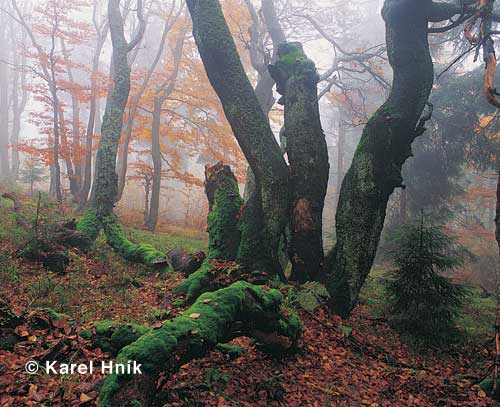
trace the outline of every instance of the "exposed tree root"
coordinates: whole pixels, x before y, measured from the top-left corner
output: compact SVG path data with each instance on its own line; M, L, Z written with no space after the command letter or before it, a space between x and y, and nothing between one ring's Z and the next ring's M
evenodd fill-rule
M202 357L219 343L224 343L243 335L255 337L271 345L292 347L301 333L301 324L297 317L290 311L281 308L283 297L279 291L256 286L240 281L226 288L213 292L203 294L194 305L180 316L167 322L159 329L142 336L139 340L122 349L117 358L116 363L126 363L133 360L141 365L142 374L130 375L124 374L120 375L112 374L107 377L101 391L99 402L99 407L119 407L128 405L141 406L149 406L155 393L156 380L161 372L174 372L182 365L195 358Z

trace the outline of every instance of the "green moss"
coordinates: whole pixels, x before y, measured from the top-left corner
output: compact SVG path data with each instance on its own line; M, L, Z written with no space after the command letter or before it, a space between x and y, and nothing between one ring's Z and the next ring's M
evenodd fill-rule
M149 327L133 324L121 324L115 321L100 321L93 324L92 328L80 331L79 334L83 339L92 340L93 347L99 348L104 351L112 354L116 354L124 347L134 342L151 330Z
M192 274L174 289L175 294L186 294L186 301L190 302L198 297L203 291L208 289L210 283L213 279L213 273L210 272L212 265L205 261L199 270Z
M117 358L117 362L131 360L141 364L148 377L153 381L162 370L168 370L171 359L174 355L178 358L174 364L181 365L195 358L203 356L209 349L213 349L219 342L227 342L242 333L236 332L232 329L232 324L237 321L241 321L246 333L250 334L255 329L264 332L274 332L291 335L290 340L295 341L300 333L300 324L295 316L282 311L280 307L283 298L279 290L267 289L240 281L226 288L201 295L194 305L180 316L163 324L161 328L148 333L135 342L122 349ZM112 406L114 396L119 391L121 386L125 386L129 376L109 375L106 380L100 395L99 406Z
M240 233L237 227L238 219L241 208L244 202L240 196L236 179L234 176L228 176L224 180L218 187L215 193L214 201L207 218L209 237L209 243L208 258L214 259L218 258L232 261L236 259L238 247L240 240Z
M96 212L93 208L89 208L85 210L85 211L77 226L77 230L88 235L92 240L96 239L99 233L100 229L100 223Z
M136 244L128 240L121 225L113 214L104 218L102 223L105 231L108 244L119 254L127 260L134 262L141 263L154 267L164 269L169 267L165 254L159 251L149 244Z

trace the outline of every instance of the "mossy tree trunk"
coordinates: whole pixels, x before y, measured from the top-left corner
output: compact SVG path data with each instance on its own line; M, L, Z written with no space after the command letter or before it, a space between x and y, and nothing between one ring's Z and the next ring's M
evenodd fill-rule
M300 323L292 311L281 311L282 295L278 290L266 290L248 283L240 281L226 288L213 292L203 294L191 308L178 317L165 323L162 327L143 336L135 342L123 348L118 355L116 363L134 361L142 365L142 374L130 375L108 375L102 388L98 406L103 407L123 407L127 405L150 406L156 392L156 382L161 372L173 373L182 365L195 358L202 357L219 343L225 343L236 337L246 335L265 341L271 340L270 344L276 346L292 346L301 333Z
M109 0L108 7L108 16L113 49L113 89L106 102L106 106L101 129L101 137L96 157L96 165L94 179L93 195L91 199L91 206L96 212L98 216L108 216L113 212L114 202L117 191L116 156L123 123L123 117L130 90L130 69L127 58L128 54L133 48L125 39L124 24L120 10L120 0Z
M394 73L392 89L387 100L370 119L364 130L351 166L342 184L336 217L337 244L329 255L329 265L332 276L329 286L334 310L343 317L348 316L358 299L359 293L373 263L385 218L387 202L394 189L402 186L401 166L411 154L411 145L415 138L423 133L426 118L421 117L433 85L434 70L428 44L428 23L448 19L461 12L462 6L434 3L429 0L386 0L382 12L386 27L386 38L389 61Z
M243 199L240 197L237 180L229 166L225 165L221 162L213 166L207 166L205 169L205 189L209 204L209 212L207 221L209 238L208 259L222 259L233 261L237 258L241 235L238 225L240 214L243 204Z
M130 69L127 58L129 53L138 44L144 33L145 23L142 13L142 0L137 0L137 10L140 26L138 33L130 43L126 41L124 31L124 24L120 9L120 0L108 0L108 17L113 49L113 82L112 89L107 98L105 111L101 129L101 137L96 157L96 168L90 205L78 225L78 230L86 233L94 240L102 227L105 231L108 242L113 249L127 260L143 263L152 266L162 266L167 264L166 256L149 245L132 243L126 237L122 227L113 212L114 203L118 188L118 177L116 173L116 160L118 147L123 121L123 116L130 90Z
M314 62L307 58L300 43L284 43L278 49L278 61L273 65L269 66L269 70L277 85L278 92L283 95L279 103L283 104L285 109L285 121L286 151L290 165L291 181L290 223L291 239L289 246L289 256L293 266L291 279L301 282L322 278L324 258L322 232L322 217L329 175L328 151L324 133L321 126L317 93L317 86L319 79Z
M193 21L193 34L206 70L208 77L222 104L224 111L236 138L255 176L257 190L261 211L255 215L257 220L262 220L262 235L258 237L243 233L241 244L244 252L251 252L244 246L253 246L256 240L263 242L261 255L245 259L257 263L272 273L281 273L279 258L279 244L287 219L288 195L288 170L272 131L242 65L234 42L224 17L219 1L215 0L188 0L187 4Z

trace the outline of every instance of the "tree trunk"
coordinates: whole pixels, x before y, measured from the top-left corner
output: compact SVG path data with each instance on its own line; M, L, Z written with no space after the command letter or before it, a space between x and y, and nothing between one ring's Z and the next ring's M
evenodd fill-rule
M94 186L91 201L91 206L85 212L78 225L78 230L85 233L94 240L102 227L105 231L108 243L113 249L127 260L146 264L155 268L167 266L168 262L165 255L147 244L134 244L128 240L121 226L113 212L114 203L117 191L116 156L122 127L124 110L128 99L130 88L130 68L128 64L127 55L138 43L144 32L145 24L142 15L142 2L138 0L137 5L137 10L141 26L139 34L128 44L124 34L124 25L120 9L120 0L110 0L108 4L108 14L113 50L113 87L108 96L101 131L101 138L96 158L96 168L94 176Z
M335 204L337 204L340 196L340 192L344 176L344 170L345 140L345 127L344 118L345 110L341 107L339 107L339 121L338 126L337 149L337 171L336 194Z
M74 203L78 202L81 192L81 187L83 168L83 161L81 157L80 123L80 104L74 88L69 91L71 97L72 117L71 121L72 129L72 139L70 148L68 149L72 163L72 178L70 178L70 189ZM71 63L64 39L61 39L61 46L66 67L69 81L71 84L75 84L73 73L71 67Z
M26 74L24 70L16 70L13 86L13 91L12 95L13 100L12 104L13 108L13 121L11 138L12 152L12 175L15 181L19 178L20 163L19 151L17 149L21 128L21 119L28 100L27 90L25 89L26 83ZM13 52L14 56L13 62L17 65L18 63L18 54L16 50ZM24 66L25 60L24 54L21 62ZM19 99L19 87L21 90L21 99Z
M209 242L208 253L208 258L213 259L224 259L229 261L233 261L237 258L241 235L238 225L239 218L243 202L240 196L237 181L229 166L225 165L221 162L213 166L207 166L205 169L205 189L209 204L208 225Z
M3 45L0 50L0 177L8 177L10 173L9 146L9 114L8 85L8 76L7 63L4 61L7 59L6 54L7 54L5 45L7 42L6 34L7 24L4 23L5 16L4 14L0 20L1 24L0 31L0 39Z
M273 65L269 66L269 70L277 85L278 92L283 96L279 102L285 106L285 122L286 150L291 170L291 208L290 219L291 241L289 247L289 256L293 265L291 279L301 282L322 278L324 257L322 235L322 217L329 175L328 151L324 133L321 126L317 93L317 85L319 78L313 61L307 58L300 43L285 43L278 48L278 61Z
M252 258L253 262L274 274L281 274L281 267L279 261L279 243L286 224L288 204L288 170L272 131L241 63L235 44L223 15L220 3L216 0L188 0L187 4L193 21L193 33L209 79L220 99L226 116L237 140L255 176L257 189L260 199L262 211L257 220L262 219L262 238L264 251ZM254 244L242 238L241 246L247 251L243 246Z
M76 198L78 195L78 187L76 181L73 163L72 158L72 146L67 137L68 131L63 113L63 109L59 109L60 136L61 140L61 144L65 152L64 156L64 160L65 164L70 186L70 192L72 196Z
M150 208L148 218L147 227L150 231L154 231L156 227L158 218L160 194L161 189L162 173L161 133L161 118L162 108L164 103L174 90L182 58L186 33L186 29L181 29L177 38L175 47L173 51L173 63L174 67L173 71L169 77L168 81L156 90L154 100L152 130L152 140L151 151L153 163L153 171L152 188ZM159 58L161 54L161 49L156 56ZM166 35L167 27L165 27L164 35ZM154 72L151 70L151 74Z
M147 89L150 80L160 60L163 53L167 35L171 28L169 21L165 21L164 27L157 52L153 61L149 68L139 89L132 100L125 128L123 143L119 157L119 166L118 164L119 173L117 201L121 199L125 187L128 162L128 155L129 145L132 138L133 128L133 124L139 107L139 103L142 96Z
M144 175L144 189L145 193L144 212L144 225L147 226L149 219L150 196L151 183L151 179L148 175Z
M95 0L93 8L93 23L97 36L96 47L93 55L91 76L90 81L90 106L85 138L85 150L83 167L82 182L79 202L79 208L82 209L86 206L92 182L92 167L93 145L93 140L95 129L100 129L100 125L96 125L96 114L101 115L97 107L98 101L97 77L99 70L99 64L100 56L107 36L108 26L106 22L103 27L99 25L96 18L97 14L98 2Z
M432 87L434 74L432 59L429 52L428 35L429 9L432 5L432 1L396 0L386 0L382 11L385 22L389 61L394 71L393 86L388 99L370 119L364 130L350 168L343 182L336 217L337 243L329 257L332 276L329 286L334 311L344 317L348 316L358 299L360 290L371 268L376 252L384 222L388 200L394 189L402 185L401 168L406 159L411 155L411 145L414 139L424 131L422 121L418 124Z
M162 98L155 97L154 100L152 129L151 152L153 164L153 170L152 185L150 207L148 221L146 225L147 229L153 232L155 230L158 218L160 193L161 189L162 171L162 161L161 152L160 133L162 102Z
M226 343L238 336L252 336L274 347L285 348L293 346L300 335L301 329L300 322L294 314L289 311L285 312L280 309L283 298L278 290L266 290L245 282L237 282L229 287L213 292L203 294L194 305L178 317L165 323L161 328L155 330L122 349L116 359L117 363L126 363L130 360L142 365L142 374L128 375L108 375L102 388L99 399L98 407L123 407L127 405L150 406L156 392L156 382L161 372L174 373L184 364L193 359L202 357L219 343Z
M113 45L113 89L107 101L101 131L101 137L96 157L96 172L94 176L94 194L91 205L99 216L108 216L113 212L114 202L117 191L116 156L123 122L123 116L130 90L130 69L127 59L129 48L124 36L122 16L119 11L119 0L109 0L109 20Z

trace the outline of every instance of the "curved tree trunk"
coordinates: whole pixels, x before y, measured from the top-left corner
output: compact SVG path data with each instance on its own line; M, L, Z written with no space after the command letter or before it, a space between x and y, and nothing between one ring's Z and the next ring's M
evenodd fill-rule
M329 175L328 151L324 133L321 126L317 93L317 85L319 78L313 61L307 58L300 43L284 43L278 49L278 61L268 69L276 82L278 92L283 95L279 103L284 104L285 110L285 121L286 149L291 171L291 190L290 221L291 241L289 247L289 256L293 265L291 279L301 282L322 278L324 258L322 232L322 217Z
M389 60L394 72L393 87L387 100L370 119L364 130L351 166L343 182L336 217L337 243L329 257L332 276L329 286L335 312L347 317L357 301L360 290L372 266L376 252L384 222L388 200L394 189L402 186L401 168L406 159L411 156L411 145L415 138L423 132L423 122L418 124L432 87L434 74L433 65L429 50L428 37L428 26L432 5L432 1L396 0L386 0L382 11L386 26L386 37Z
M188 0L187 4L193 21L193 33L209 79L220 99L226 115L236 138L255 176L257 188L260 197L262 212L256 219L262 218L262 237L264 252L253 260L272 273L277 274L282 273L279 261L279 243L286 223L288 203L288 170L269 124L243 68L232 37L224 18L220 4L217 0ZM254 244L242 238L241 246Z
M94 178L94 186L90 205L78 225L78 230L87 234L94 240L102 227L105 231L108 243L113 249L127 260L146 264L155 267L164 267L168 262L165 255L147 244L134 244L127 239L122 227L113 212L114 203L117 191L117 185L118 177L115 170L118 145L122 128L124 110L128 99L130 88L130 69L127 58L128 54L139 42L144 32L145 24L142 15L142 0L137 0L137 10L141 27L138 35L129 43L125 40L123 19L120 10L120 0L109 0L108 7L109 24L113 48L113 86L107 100L101 131L101 138L96 158L96 168Z
M182 365L193 359L202 357L219 343L225 343L236 337L245 335L254 337L275 346L293 346L301 331L300 323L296 316L289 311L285 312L280 309L283 298L278 290L266 290L245 282L237 282L229 287L213 292L203 294L194 305L180 316L167 322L159 329L155 330L122 349L118 355L116 363L125 363L135 361L141 365L142 374L128 375L108 375L102 388L99 399L98 407L150 406L154 398L157 380L161 372L173 373Z

